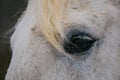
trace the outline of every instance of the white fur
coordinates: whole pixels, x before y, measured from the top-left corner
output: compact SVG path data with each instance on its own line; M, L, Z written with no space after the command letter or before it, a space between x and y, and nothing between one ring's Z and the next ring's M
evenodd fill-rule
M119 6L116 2L120 0L71 0L69 7L66 12L67 16L65 19L64 17L62 21L62 25L61 29L64 36L68 30L75 28L83 31L88 32L99 38L99 42L98 40L94 45L94 46L90 51L90 55L88 55L83 61L80 56L76 57L72 56L70 59L70 54L64 52L64 54L60 52L55 47L54 49L54 45L51 45L42 32L42 28L39 27L39 24L43 24L39 22L38 23L40 11L40 4L42 0L29 0L28 7L19 20L15 28L16 28L11 38L11 46L13 53L11 62L6 75L6 80L120 80L120 27L120 19ZM85 25L86 29L85 31L84 28L78 25ZM55 28L59 29L57 26ZM61 41L64 40L63 38ZM60 33L62 32L57 32Z

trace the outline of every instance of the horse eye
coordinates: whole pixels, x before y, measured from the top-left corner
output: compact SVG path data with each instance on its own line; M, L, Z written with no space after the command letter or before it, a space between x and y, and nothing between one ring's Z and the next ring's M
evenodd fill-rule
M71 46L75 48L77 53L82 52L89 50L92 45L92 44L96 41L91 38L87 36L82 36L84 35L81 36L80 34L79 36L75 36L71 38L71 41L72 45Z
M71 34L73 35L68 39L70 41L65 41L64 44L64 50L68 53L72 54L77 53L78 55L78 53L83 55L83 51L84 52L90 49L95 41L97 40L93 38L89 35L88 34L79 32L80 33L75 34Z

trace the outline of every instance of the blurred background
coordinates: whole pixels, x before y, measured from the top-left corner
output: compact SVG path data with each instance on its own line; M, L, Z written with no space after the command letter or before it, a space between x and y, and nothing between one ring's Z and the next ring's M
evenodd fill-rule
M8 35L7 33L11 30L9 29L12 29L19 17L24 10L25 10L26 6L27 0L0 0L0 80L4 80L5 75L7 71L7 69L9 65L12 53L11 55L10 43L9 45L9 39L11 35L11 31Z

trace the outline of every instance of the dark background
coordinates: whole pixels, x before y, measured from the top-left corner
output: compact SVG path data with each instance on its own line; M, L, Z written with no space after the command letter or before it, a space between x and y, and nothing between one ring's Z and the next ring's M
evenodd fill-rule
M7 34L12 28L15 24L18 18L25 9L27 1L25 0L0 0L0 80L4 80L5 75L7 71L7 69L9 65L12 53L11 55L10 43L9 45L9 39L11 35L11 31L9 34Z

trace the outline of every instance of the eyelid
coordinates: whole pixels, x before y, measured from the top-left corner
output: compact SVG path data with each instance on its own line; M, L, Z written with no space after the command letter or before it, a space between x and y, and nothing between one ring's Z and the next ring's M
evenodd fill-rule
M76 38L80 38L85 39L90 41L93 40L91 37L85 36L82 37L78 36L79 37L74 37L74 40Z
M72 34L77 33L75 31L83 33L89 36L94 39L98 40L101 36L100 34L95 31L97 30L92 27L87 25L76 24L72 24L68 23L66 25L66 23L63 25L67 27L63 29L63 30L65 34L65 35L69 34L70 31L72 31L71 34L74 33Z
M100 38L97 37L93 34L92 34L89 32L82 31L77 29L72 29L74 30L68 31L67 35L66 33L68 39L69 39L73 36L81 35L85 35L83 37L89 40L98 40ZM71 37L71 35L72 35L72 36Z

